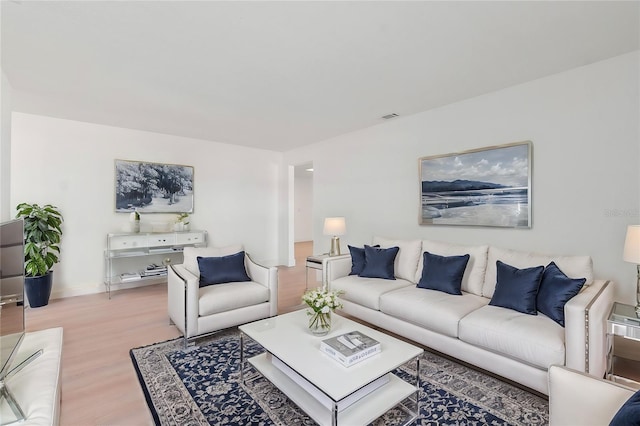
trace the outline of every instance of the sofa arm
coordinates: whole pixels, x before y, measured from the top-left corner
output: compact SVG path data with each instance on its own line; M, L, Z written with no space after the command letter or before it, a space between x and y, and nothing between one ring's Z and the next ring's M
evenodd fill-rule
M606 341L607 319L613 300L613 284L609 281L598 280L585 287L582 291L567 302L564 309L565 317L565 339L566 353L565 366L578 371L585 372L597 377L603 377L606 370Z
M348 276L351 271L352 264L351 255L346 255L348 256L330 257L325 260L325 277L326 283L329 289L331 288L331 283L336 279L343 277Z
M278 290L278 276L276 267L267 267L259 264L253 261L248 254L245 254L245 267L250 278L255 282L267 287L270 291L269 299L270 307L270 316L274 316L277 315Z
M589 375L559 366L554 365L549 368L549 422L550 426L597 425L607 425L625 401L633 395L634 390L619 384L606 380L595 378Z
M183 264L171 265L168 269L167 285L168 289L168 310L170 319L183 334L185 338L189 338L198 334L198 323L197 325L199 307L198 303L199 295L199 279L185 268ZM188 306L187 313L185 313L185 295ZM185 331L185 320L187 325Z

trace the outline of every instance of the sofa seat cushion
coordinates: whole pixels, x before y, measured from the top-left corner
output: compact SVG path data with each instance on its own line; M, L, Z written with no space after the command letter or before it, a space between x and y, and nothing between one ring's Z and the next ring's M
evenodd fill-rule
M412 286L382 294L380 298L380 309L383 313L420 326L447 336L458 338L459 321L470 313L486 305L490 300L467 292L460 295L453 295L436 290L424 289Z
M367 278L355 276L346 276L332 281L331 286L331 290L344 292L340 298L371 309L380 310L380 296L388 292L409 286L416 285L403 279L390 280L375 278Z
M565 364L564 328L549 318L543 315L528 315L513 310L500 307L487 305L467 315L460 321L459 338L464 342L502 354L545 370L552 364Z
M199 311L199 316L205 316L232 310L248 306L252 306L269 300L270 293L269 289L262 285L252 281L247 282L236 282L219 284L200 288L198 304Z

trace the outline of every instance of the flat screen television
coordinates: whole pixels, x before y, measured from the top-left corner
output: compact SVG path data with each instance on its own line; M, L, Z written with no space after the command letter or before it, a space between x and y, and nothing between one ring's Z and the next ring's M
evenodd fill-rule
M11 365L25 334L24 289L24 228L23 219L0 223L0 403L3 409L0 416L4 425L8 413L4 411L5 401L13 414L13 420L19 421L25 418L24 413L10 391L5 381L13 374L18 371L43 352L38 351L16 366Z

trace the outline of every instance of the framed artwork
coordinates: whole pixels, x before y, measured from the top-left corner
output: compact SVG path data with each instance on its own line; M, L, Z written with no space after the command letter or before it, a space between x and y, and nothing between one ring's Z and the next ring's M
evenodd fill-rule
M116 212L129 212L136 210L142 213L193 213L193 198L194 168L190 166L122 160L115 160L115 200Z
M419 158L420 190L420 225L457 225L531 228L531 167L532 145L529 141L477 149L456 153Z

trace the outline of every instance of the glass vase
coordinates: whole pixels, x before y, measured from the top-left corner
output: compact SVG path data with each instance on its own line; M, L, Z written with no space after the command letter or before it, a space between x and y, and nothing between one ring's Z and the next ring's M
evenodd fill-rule
M312 310L308 310L309 320L308 326L311 333L317 336L323 336L329 333L331 329L331 311L324 313L320 312L316 312Z

